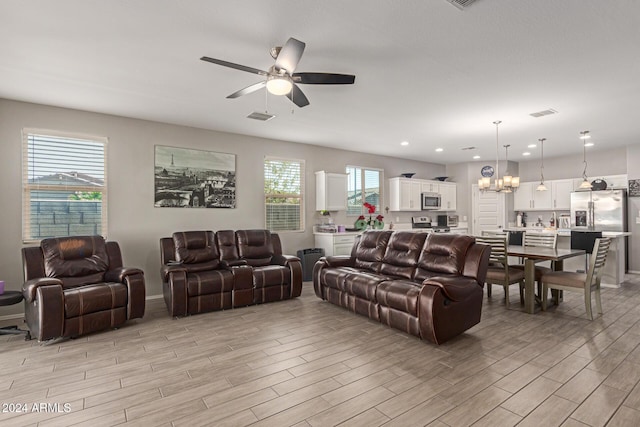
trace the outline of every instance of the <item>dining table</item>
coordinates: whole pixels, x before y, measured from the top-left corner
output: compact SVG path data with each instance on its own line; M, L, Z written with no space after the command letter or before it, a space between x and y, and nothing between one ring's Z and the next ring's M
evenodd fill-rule
M535 314L535 304L536 300L535 295L535 264L544 261L552 261L552 268L556 271L563 271L563 260L568 258L585 255L585 250L579 249L563 249L544 247L513 245L508 245L506 255L523 258L525 267L525 292L524 296L525 312L531 314Z

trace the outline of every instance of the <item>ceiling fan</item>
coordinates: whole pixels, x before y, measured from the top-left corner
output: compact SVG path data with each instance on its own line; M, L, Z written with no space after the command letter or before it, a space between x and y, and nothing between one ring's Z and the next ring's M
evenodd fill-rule
M236 98L256 91L265 87L271 93L275 95L285 95L295 104L299 107L309 106L309 101L297 84L353 84L355 80L355 75L328 73L308 72L294 73L304 51L305 43L290 37L283 47L275 47L270 50L270 54L275 60L275 64L266 71L217 59L204 56L200 59L204 61L235 69L260 75L266 77L266 79L230 94L227 98Z

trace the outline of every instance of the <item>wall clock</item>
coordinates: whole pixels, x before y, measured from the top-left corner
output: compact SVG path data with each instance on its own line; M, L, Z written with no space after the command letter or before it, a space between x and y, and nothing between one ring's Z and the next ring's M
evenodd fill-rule
M481 175L484 177L492 177L494 174L494 169L492 166L486 165L488 166L483 166L481 170Z

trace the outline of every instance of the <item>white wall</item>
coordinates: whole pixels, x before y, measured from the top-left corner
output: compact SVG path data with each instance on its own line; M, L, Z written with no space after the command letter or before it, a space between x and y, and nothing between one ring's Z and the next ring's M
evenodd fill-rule
M264 228L263 160L266 155L302 159L306 161L306 198L305 209L306 231L302 233L281 233L285 253L294 254L299 249L315 246L311 228L318 218L315 209L315 171L344 172L346 164L365 166L384 169L385 179L406 172L416 172L416 178L431 178L444 175L445 169L443 165L385 157L323 147L272 140L74 110L0 99L0 199L3 203L0 225L0 280L5 280L8 290L19 290L23 281L20 249L23 248L21 230L21 130L26 127L81 133L108 137L108 201L109 239L120 243L126 265L142 268L145 272L148 295L161 295L159 247L159 239L179 230ZM154 145L166 145L237 154L237 209L190 209L154 208ZM337 223L352 224L355 218L348 218L342 213L335 218ZM21 307L13 306L2 310L0 316L20 311ZM394 214L392 219L400 215L402 221L410 221L410 213Z

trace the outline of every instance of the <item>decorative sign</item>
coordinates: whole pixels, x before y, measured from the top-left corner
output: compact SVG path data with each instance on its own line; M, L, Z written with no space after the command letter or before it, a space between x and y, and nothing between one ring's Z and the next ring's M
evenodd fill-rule
M482 167L481 171L481 175L484 177L492 177L494 174L494 168L491 166L487 165L487 166Z
M640 197L640 179L635 179L633 180L629 180L628 183L628 193L629 197Z

